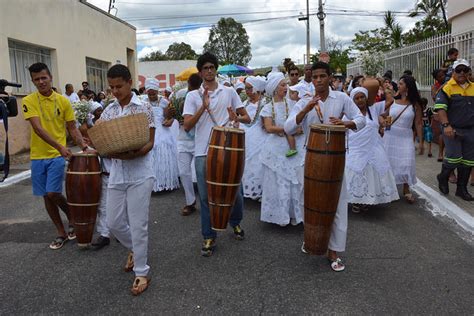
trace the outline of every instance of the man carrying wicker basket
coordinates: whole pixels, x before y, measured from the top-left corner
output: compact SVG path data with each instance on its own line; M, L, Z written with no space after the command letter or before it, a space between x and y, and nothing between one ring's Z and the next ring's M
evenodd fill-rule
M131 73L126 66L118 64L111 67L107 73L108 82L116 100L105 109L96 125L106 124L115 119L122 119L127 116L141 115L145 114L149 132L148 142L137 149L124 152L108 154L112 160L107 195L106 211L107 215L107 223L112 234L130 251L124 270L128 272L134 270L135 278L131 290L133 295L138 295L147 289L150 280L147 276L150 268L147 264L148 240L148 220L150 199L154 181L153 162L151 151L153 147L155 130L153 112L149 103L141 101L131 90L132 86ZM114 132L119 133L121 129L133 129L133 127L123 125ZM126 149L129 144L123 144Z

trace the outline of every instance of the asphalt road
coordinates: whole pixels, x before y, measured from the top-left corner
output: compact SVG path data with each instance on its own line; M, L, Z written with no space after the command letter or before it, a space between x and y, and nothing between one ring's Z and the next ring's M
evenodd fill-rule
M201 240L199 214L183 217L178 214L184 202L184 192L177 191L153 195L150 216L150 232L149 259L152 280L149 289L139 297L133 297L129 292L134 276L121 271L128 252L116 242L100 251L80 250L74 242L69 242L60 251L52 251L48 247L55 234L41 200L32 196L30 180L26 180L11 187L0 189L0 315L43 313L76 315L117 314L320 314L474 314L474 243L447 220L436 218L418 205L409 205L402 201L372 209L363 214L350 214L347 251L343 254L346 264L346 271L339 273L332 272L325 258L306 255L300 252L303 227L281 227L259 222L259 203L246 200L243 225L247 238L243 241L233 240L231 229L219 235L217 248L214 257L206 258L200 256Z

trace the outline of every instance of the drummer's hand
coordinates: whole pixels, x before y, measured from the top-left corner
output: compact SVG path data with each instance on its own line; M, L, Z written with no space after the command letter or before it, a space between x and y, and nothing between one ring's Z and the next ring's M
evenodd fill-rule
M304 133L303 128L300 126L298 126L296 130L295 135L300 135Z
M209 98L208 87L206 87L204 88L203 97L203 107L206 109L204 110L209 110L210 99Z
M82 152L89 154L97 154L97 151L94 149L89 147L87 148Z
M227 109L229 117L229 121L238 122L238 118L236 113L231 109L233 108L229 106L228 108L227 106Z
M318 96L315 96L308 102L304 109L306 113L310 112L319 102L322 99Z
M340 119L336 117L330 117L329 120L331 124L336 125L345 125L343 121Z
M63 157L68 160L68 159L72 157L72 153L70 149L64 146L61 146L59 150L60 153L62 157Z

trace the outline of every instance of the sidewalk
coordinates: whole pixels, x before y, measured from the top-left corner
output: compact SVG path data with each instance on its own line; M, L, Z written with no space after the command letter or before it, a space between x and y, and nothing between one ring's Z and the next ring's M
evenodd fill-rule
M436 176L440 172L442 163L437 161L438 153L438 145L433 143L432 149L433 157L427 158L427 148L425 148L425 153L423 156L416 154L416 170L418 181L414 188L417 193L427 200L429 208L436 214L448 216L452 218L461 226L466 230L474 234L474 202L465 201L455 195L456 188L456 184L450 184L449 195L444 195L439 192ZM474 195L474 187L468 184L468 191Z

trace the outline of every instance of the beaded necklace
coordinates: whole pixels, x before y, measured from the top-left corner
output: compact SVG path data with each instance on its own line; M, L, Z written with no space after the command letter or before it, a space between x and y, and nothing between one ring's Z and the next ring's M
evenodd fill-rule
M272 109L272 119L275 126L276 118L274 102L273 98L271 99ZM285 104L285 109L286 113L285 120L288 118L289 110L286 98L284 96L283 100Z
M250 127L254 125L258 119L261 111L263 108L263 106L261 106L262 101L263 97L264 96L261 96L258 102L257 106L257 110L255 115L252 120L249 124L244 124L249 127ZM247 101L247 106L250 101L248 99Z

